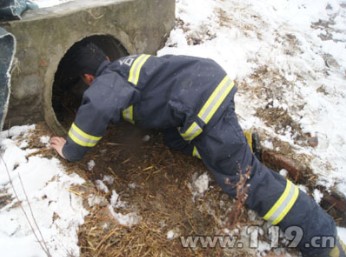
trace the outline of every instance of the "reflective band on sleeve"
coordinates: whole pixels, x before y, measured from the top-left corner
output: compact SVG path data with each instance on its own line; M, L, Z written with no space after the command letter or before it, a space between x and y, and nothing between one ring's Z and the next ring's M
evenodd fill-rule
M123 109L122 116L123 114L123 119L133 124L134 124L133 113L133 105L130 106L124 110Z
M224 78L218 85L201 109L198 114L198 117L206 124L209 122L227 96L231 91L234 86L234 82L226 75ZM195 122L183 133L180 134L185 140L190 141L197 137L202 132L202 128Z
M181 134L184 140L189 141L190 141L196 137L202 132L202 128L195 122L193 122L191 126L188 128L186 132L182 133Z
M199 118L203 120L205 124L207 124L225 99L234 86L234 82L227 76L225 76L225 77L216 88L210 96L198 114Z
M96 145L97 143L101 138L102 137L98 137L90 135L86 133L76 126L75 123L73 123L68 133L68 136L77 144L84 147L92 147Z
M134 62L130 69L128 81L134 84L135 85L139 84L138 83L139 78L141 69L144 64L150 56L151 55L140 55Z
M297 199L299 194L299 190L298 187L288 180L287 179L286 187L284 191L278 200L263 218L268 221L275 225L282 221L282 220L287 214L290 211Z
M194 146L192 155L195 157L196 157L200 159L201 159L201 157L196 147L197 146Z

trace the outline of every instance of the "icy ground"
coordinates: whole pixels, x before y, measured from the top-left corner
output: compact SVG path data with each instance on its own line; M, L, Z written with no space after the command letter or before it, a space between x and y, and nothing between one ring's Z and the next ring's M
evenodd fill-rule
M237 112L243 128L255 127L271 137L266 138L265 146L271 148L274 137L286 142L294 147L297 153L303 153L312 157L311 166L318 177L319 184L336 188L346 195L346 120L345 116L346 102L346 0L322 0L318 1L298 0L265 0L261 1L221 0L177 0L176 14L177 23L169 38L165 47L159 51L157 55L172 54L185 54L212 58L221 64L238 85L239 89L236 99ZM31 149L24 143L29 129L35 130L34 126L15 127L1 133L0 188L0 247L2 256L46 256L33 234L20 206L24 209L40 241L41 237L32 219L34 215L52 257L65 256L69 253L79 256L77 230L87 212L83 207L81 199L70 190L71 186L83 183L83 179L74 174L68 175L58 159L50 159L29 155L37 149ZM276 129L265 122L256 113L256 109L269 108L287 110L293 121L301 126L303 132L318 136L318 147L311 147L296 139L296 131L289 126ZM52 0L35 0L42 7L48 7L66 1ZM346 229L339 228L340 234L346 242ZM42 144L47 144L48 138L42 138ZM16 190L19 200L15 197L13 186ZM32 215L27 202L29 200L32 210Z

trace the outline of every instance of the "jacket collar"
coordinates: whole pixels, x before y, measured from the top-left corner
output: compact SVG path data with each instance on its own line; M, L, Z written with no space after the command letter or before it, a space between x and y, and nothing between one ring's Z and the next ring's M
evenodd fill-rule
M111 61L106 60L102 62L96 72L95 77L96 77L102 74L103 72L106 68L110 62Z

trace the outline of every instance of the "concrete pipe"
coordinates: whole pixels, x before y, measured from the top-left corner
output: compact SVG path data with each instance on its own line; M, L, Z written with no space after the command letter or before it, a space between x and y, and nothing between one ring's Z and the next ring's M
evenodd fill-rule
M100 47L111 60L115 60L121 57L129 54L127 49L117 39L110 35L94 35L85 38L75 43L65 54L60 61L55 72L52 87L45 87L43 100L44 105L45 119L48 124L52 127L52 129L60 134L64 133L64 130L70 126L74 119L76 113L81 102L83 93L87 88L87 87L80 78L73 77L73 78L64 76L66 75L71 67L67 60L71 49L78 46L86 41L91 42ZM52 126L58 126L56 128Z
M64 64L63 59L68 53L70 48L79 42L86 40L93 42L105 51L112 60L128 54L143 53L155 54L163 44L174 24L175 16L175 0L104 0L100 1L88 0L77 0L49 8L28 11L23 15L23 19L18 21L2 22L0 25L17 38L17 50L11 73L11 93L8 111L5 122L5 128L10 126L34 123L44 120L53 131L58 134L65 134L64 123L70 122L71 113L73 113L83 90L83 84L77 81L69 81L76 84L73 91L67 92L60 92L65 81L61 77L62 70L68 68L68 64Z

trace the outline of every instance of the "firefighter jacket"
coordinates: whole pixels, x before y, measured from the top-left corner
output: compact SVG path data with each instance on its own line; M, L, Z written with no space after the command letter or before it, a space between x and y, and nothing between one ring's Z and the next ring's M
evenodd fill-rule
M207 123L214 123L225 108L223 104L227 98L232 99L235 92L233 81L228 77L223 69L215 62L209 59L192 57L167 55L162 57L156 57L148 55L135 55L122 58L114 62L105 61L99 68L92 84L84 93L82 103L77 113L76 118L69 131L66 145L63 149L63 153L66 159L73 161L80 160L88 149L96 145L104 133L109 122L116 123L123 119L144 128L164 129L169 128L179 128L181 135L185 140L190 141L199 135Z

